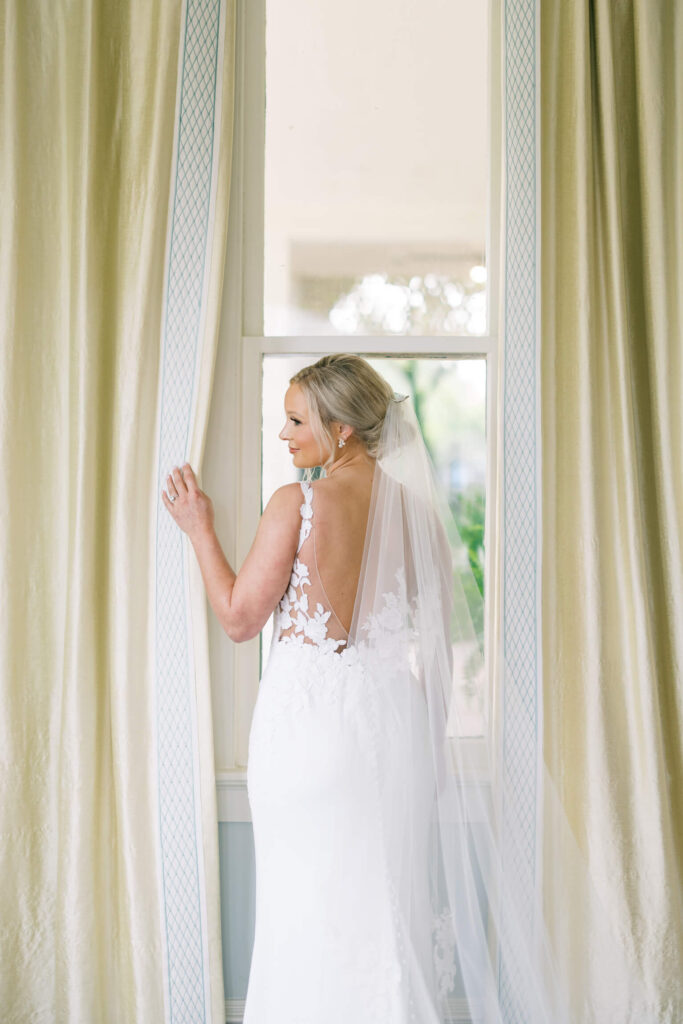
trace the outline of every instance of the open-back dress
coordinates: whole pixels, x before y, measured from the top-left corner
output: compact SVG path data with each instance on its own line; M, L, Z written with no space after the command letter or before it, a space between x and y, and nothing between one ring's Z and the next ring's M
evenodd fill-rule
M427 914L412 915L396 892L406 893L405 879L400 878L405 831L401 808L410 800L411 877L408 888L410 902L428 902L427 838L434 779L429 763L426 712L418 685L410 722L399 721L391 697L391 657L385 671L368 672L351 637L336 616L324 588L325 566L317 564L314 485L303 481L300 536L289 585L276 610L270 655L260 684L249 740L248 783L256 855L256 910L255 939L243 1024L434 1024L442 1019L436 1007L437 977L434 934L425 929L417 935L412 920L428 921ZM415 751L415 728L425 729L424 760L406 763L406 729ZM398 808L395 822L380 812L380 803ZM394 597L389 594L385 629L391 631ZM396 787L395 800L387 800L387 787Z

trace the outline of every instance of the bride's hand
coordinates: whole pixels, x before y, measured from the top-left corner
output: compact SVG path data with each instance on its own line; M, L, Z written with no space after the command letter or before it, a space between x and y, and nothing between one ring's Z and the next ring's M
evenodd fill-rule
M213 528L214 514L211 499L198 487L194 473L190 465L186 463L181 468L175 467L167 478L166 490L162 490L162 499L165 506L177 524L190 538Z

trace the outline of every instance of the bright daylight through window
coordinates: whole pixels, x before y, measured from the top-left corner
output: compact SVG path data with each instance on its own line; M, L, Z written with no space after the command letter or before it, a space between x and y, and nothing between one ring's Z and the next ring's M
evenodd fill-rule
M466 339L488 337L486 251L489 192L487 91L488 5L467 0L410 0L397 6L392 0L336 2L267 2L263 387L263 505L276 487L298 476L282 457L282 398L290 376L319 355L319 347L307 352L306 337L329 337L329 351L373 352L367 336L395 337L395 351L370 360L398 391L409 392L465 547L476 587L484 592L484 520L486 496L487 350L468 351ZM485 685L481 679L456 695L463 734L481 735ZM410 337L424 339L411 350Z

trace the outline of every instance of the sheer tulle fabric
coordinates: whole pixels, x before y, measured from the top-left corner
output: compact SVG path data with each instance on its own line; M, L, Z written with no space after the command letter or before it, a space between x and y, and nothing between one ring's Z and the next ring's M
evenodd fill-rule
M560 844L571 867L571 889L562 892L555 887L550 864L544 875L540 842L533 878L526 868L528 836L518 834L518 801L529 801L529 793L513 791L489 738L490 730L475 744L460 735L455 689L465 679L483 683L483 639L473 624L484 621L477 585L462 586L470 570L467 554L438 485L410 402L395 396L386 417L376 471L361 574L350 637L369 677L382 681L373 725L379 754L377 765L388 866L396 895L395 924L402 936L404 1001L417 1021L433 1020L433 991L436 995L438 1020L446 1022L461 1011L464 996L471 1020L494 1024L516 1020L531 1024L576 1024L578 1020L620 1021L618 1006L640 1006L641 985L606 914L594 913L600 902L544 767L540 765L531 811L538 833ZM577 962L590 953L604 964L606 987L604 1007L583 1006ZM560 948L560 930L553 926L571 912L580 933L584 912L592 932L583 949ZM515 699L514 677L503 670L508 708Z

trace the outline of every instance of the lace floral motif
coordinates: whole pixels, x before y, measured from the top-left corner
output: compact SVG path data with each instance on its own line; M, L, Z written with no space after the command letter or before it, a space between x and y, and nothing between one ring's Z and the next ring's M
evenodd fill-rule
M443 999L453 991L457 972L455 957L456 944L453 926L452 912L445 910L440 914L434 916L432 927L434 961L436 970L439 996Z
M395 591L383 594L384 603L382 608L378 613L369 616L363 627L368 636L368 639L374 641L388 639L393 643L396 635L404 628L410 610L407 598L405 571L401 569L396 572L397 587Z
M305 501L300 507L301 523L297 552L287 590L278 605L275 634L281 643L287 643L299 645L312 644L326 652L335 651L346 644L346 639L335 639L328 637L328 622L332 613L318 601L313 612L309 609L309 599L304 588L311 586L309 567L297 557L304 542L310 534L312 527L312 506L313 488L308 482L302 481L301 486ZM281 637L282 632L293 628L293 633Z
M300 482L304 500L299 509L301 516L301 527L299 531L299 542L290 580L289 585L278 606L275 624L275 635L281 643L293 643L300 647L303 643L313 644L325 651L335 651L346 643L346 640L336 640L328 636L328 622L332 611L326 611L320 601L315 601L315 610L311 613L305 588L310 586L310 573L307 566L298 556L301 546L311 532L313 514L313 488L305 479ZM294 628L294 632L284 637L280 635L285 631Z
M411 663L411 642L416 634L413 626L416 614L415 601L408 601L405 572L402 568L396 571L395 578L396 584L393 590L382 593L383 603L378 611L367 616L361 628L362 638L358 643L363 651L366 664L385 673L392 671L400 672L405 665Z
M311 485L305 481L302 481L301 486L304 497L304 502L300 507L300 512L302 520L300 530L297 553L310 533L312 526L312 504L313 490Z
M268 699L261 698L255 710L250 738L263 733L263 743L267 747L287 716L293 721L300 713L317 713L323 708L341 707L354 720L367 696L366 678L355 646L345 647L338 652L330 651L311 643L304 643L302 638L292 636L288 642L281 641L275 645L266 670L261 680L261 691Z

